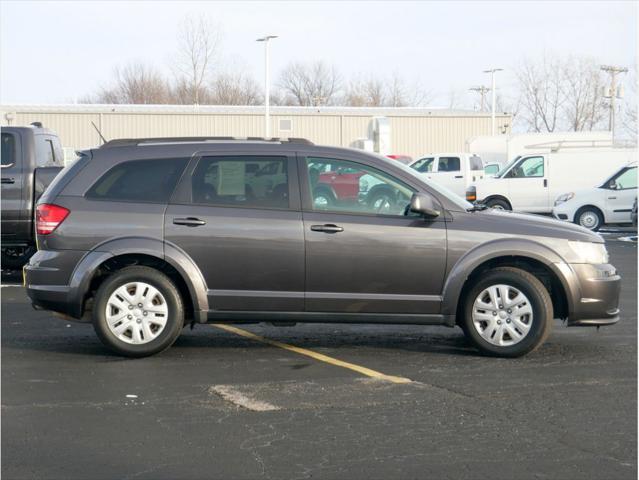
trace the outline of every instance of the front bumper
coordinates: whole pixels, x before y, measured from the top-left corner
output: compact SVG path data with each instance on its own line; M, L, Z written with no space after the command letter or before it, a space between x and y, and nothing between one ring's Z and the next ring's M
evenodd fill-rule
M552 212L553 217L559 220L565 221L572 222L575 216L576 211L570 204L570 202L565 202L560 204L553 207Z
M616 324L619 320L619 301L621 285L621 279L614 266L607 264L596 265L588 264L571 264L570 267L573 271L578 282L577 294L573 299L573 307L568 319L568 326L602 326Z

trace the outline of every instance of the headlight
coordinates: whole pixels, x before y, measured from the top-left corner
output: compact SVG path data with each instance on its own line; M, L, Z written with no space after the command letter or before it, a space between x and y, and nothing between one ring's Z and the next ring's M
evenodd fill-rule
M556 206L562 203L566 202L574 197L574 192L570 192L570 193L563 194L558 197L555 201L554 205Z
M607 251L603 243L596 243L576 241L568 241L570 247L577 257L577 263L600 264L607 264L609 260Z

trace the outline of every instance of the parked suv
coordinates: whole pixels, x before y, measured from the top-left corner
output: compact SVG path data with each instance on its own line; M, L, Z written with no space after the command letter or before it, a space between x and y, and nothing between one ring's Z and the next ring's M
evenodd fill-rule
M305 140L245 140L192 138L116 140L88 152L57 178L37 204L38 251L24 269L27 292L36 307L52 310L70 318L92 322L100 339L119 354L145 357L170 347L186 324L214 322L326 322L459 325L479 351L512 358L532 351L548 337L554 318L566 319L569 325L608 325L617 322L620 279L607 254L602 237L581 227L546 218L478 208L424 179L399 162L358 150L316 146ZM314 203L310 166L321 169L323 163L367 175L390 192L387 201L372 204L364 198L332 205ZM255 179L259 171L263 176L257 189Z

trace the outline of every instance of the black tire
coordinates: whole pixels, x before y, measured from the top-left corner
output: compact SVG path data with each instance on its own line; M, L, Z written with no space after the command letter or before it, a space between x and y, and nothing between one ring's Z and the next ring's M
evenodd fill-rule
M369 208L373 209L378 212L383 213L393 210L397 202L395 192L390 189L386 188L373 188L368 194L366 198L366 202ZM379 205L375 205L381 201L385 203ZM388 205L388 208L384 209L384 205Z
M574 219L574 223L588 229L592 231L598 231L604 223L604 219L602 213L598 208L591 206L584 206L577 211ZM593 219L595 223L590 223Z
M95 295L92 316L93 325L97 335L104 344L118 354L130 357L145 357L161 352L170 347L181 333L184 323L184 310L182 298L174 283L163 273L155 269L143 266L132 266L121 269L107 278L100 286ZM145 282L153 286L164 296L168 309L168 317L164 328L158 337L147 343L135 345L121 340L108 328L106 317L106 309L109 298L116 289L127 283L137 281Z
M463 300L463 317L459 323L467 337L479 351L487 355L512 358L522 356L536 349L545 342L552 328L553 322L553 309L551 297L548 291L537 277L521 269L510 267L499 267L491 270L482 275L470 289ZM519 342L509 346L498 346L490 343L482 337L473 324L472 315L472 309L475 300L484 289L497 284L505 284L510 285L521 291L529 300L533 311L532 322L529 333Z
M319 187L314 190L313 195L313 206L319 209L327 209L335 205L336 201L336 197L330 189L326 188ZM318 199L320 201L318 204Z
M488 208L492 208L511 211L512 209L510 205L507 201L498 198L494 198L486 201L485 204Z
M37 250L35 246L29 246L25 247L6 247L1 249L1 268L4 270L21 270L24 265L25 265Z

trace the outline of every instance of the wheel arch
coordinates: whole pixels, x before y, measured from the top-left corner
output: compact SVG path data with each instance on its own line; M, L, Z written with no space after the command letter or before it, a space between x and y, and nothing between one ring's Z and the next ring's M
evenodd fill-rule
M485 198L481 203L486 203L490 201L491 200L500 200L506 202L510 208L511 211L512 209L512 203L506 196L499 194L494 194L496 195L491 195Z
M168 275L176 284L183 298L187 316L199 322L205 321L208 308L207 287L200 270L186 253L177 247L152 238L123 238L104 243L83 257L74 270L71 278L69 295L78 318L82 316L92 300L93 294L108 275L126 266L141 265L153 267Z
M457 261L450 271L443 289L442 300L442 314L459 316L463 304L464 296L472 285L477 276L489 269L501 266L508 266L520 268L533 274L540 279L551 295L555 316L559 318L567 318L570 311L573 311L579 296L579 285L575 274L571 267L554 251L543 245L533 241L517 239L519 240L499 240L485 244L470 251Z
M578 224L578 217L584 209L592 209L598 211L603 221L601 226L606 223L607 223L608 219L606 217L605 211L606 209L594 203L590 203L580 206L575 212L573 218L573 223Z

